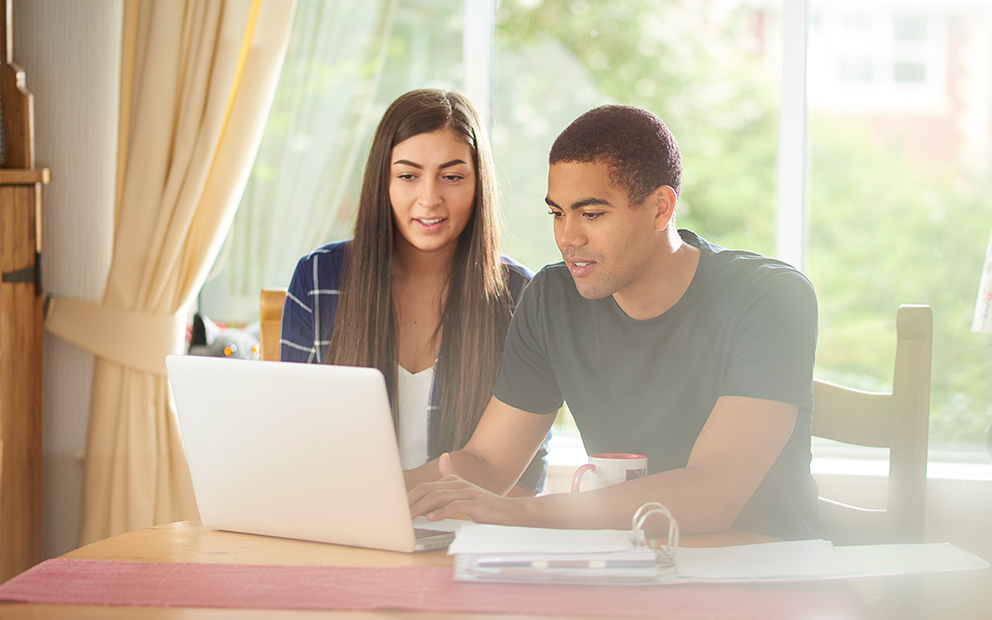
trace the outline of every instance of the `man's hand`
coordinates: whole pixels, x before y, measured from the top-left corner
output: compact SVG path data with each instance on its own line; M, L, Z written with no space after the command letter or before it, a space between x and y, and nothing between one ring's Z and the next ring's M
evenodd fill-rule
M440 456L437 463L441 477L438 481L417 484L409 493L412 517L424 515L431 521L463 515L478 523L486 523L512 525L519 523L524 513L527 499L521 498L507 498L486 490L463 479L458 473L449 455L445 453Z

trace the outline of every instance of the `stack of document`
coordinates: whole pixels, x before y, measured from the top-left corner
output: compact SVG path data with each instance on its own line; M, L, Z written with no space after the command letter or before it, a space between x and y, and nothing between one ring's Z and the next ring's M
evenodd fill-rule
M463 581L625 584L652 583L677 579L678 575L671 562L659 561L659 551L646 547L634 547L630 532L614 530L564 530L471 524L463 527L447 552L455 557L455 579Z
M520 582L601 584L728 583L785 582L982 569L990 566L984 560L946 543L836 547L826 540L787 541L725 547L656 549L635 545L631 532L614 530L563 530L467 524L460 531L447 552L455 557L455 580L462 581L516 583Z

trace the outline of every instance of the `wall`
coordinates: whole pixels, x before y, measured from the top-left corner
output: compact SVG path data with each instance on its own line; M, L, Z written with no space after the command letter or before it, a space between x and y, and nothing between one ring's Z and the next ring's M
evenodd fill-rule
M53 181L44 190L42 282L45 293L97 301L102 298L111 259L116 168L122 0L14 0L14 60L25 70L27 87L34 94L36 165L50 167ZM44 347L43 428L43 558L53 557L77 547L83 469L82 462L89 406L93 356L46 333Z

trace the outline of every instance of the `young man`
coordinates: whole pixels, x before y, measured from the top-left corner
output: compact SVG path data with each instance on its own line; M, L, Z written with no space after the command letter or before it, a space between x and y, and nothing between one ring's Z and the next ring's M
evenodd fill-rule
M752 253L726 250L675 226L675 209L681 181L680 152L665 124L648 111L630 106L608 105L586 112L561 133L551 150L547 200L563 262L543 268L527 288L513 318L494 395L474 435L465 448L407 473L412 513L435 520L461 513L478 522L562 528L629 528L632 514L646 501L660 501L672 511L683 532L716 532L732 527L786 539L826 537L818 508L816 486L809 471L813 362L818 308L811 283L790 266ZM649 475L599 490L522 499L504 497L539 447L563 401L567 401L589 453L623 452L647 454Z

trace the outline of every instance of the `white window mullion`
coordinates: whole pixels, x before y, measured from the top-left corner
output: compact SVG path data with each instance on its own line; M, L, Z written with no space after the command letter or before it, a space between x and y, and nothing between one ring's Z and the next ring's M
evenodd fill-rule
M805 266L807 238L807 187L809 154L807 120L807 74L808 0L783 0L781 25L782 39L781 57L782 61L775 223L776 257L802 270Z
M464 74L463 91L473 103L480 115L483 126L491 131L494 79L496 0L464 0L463 60Z

